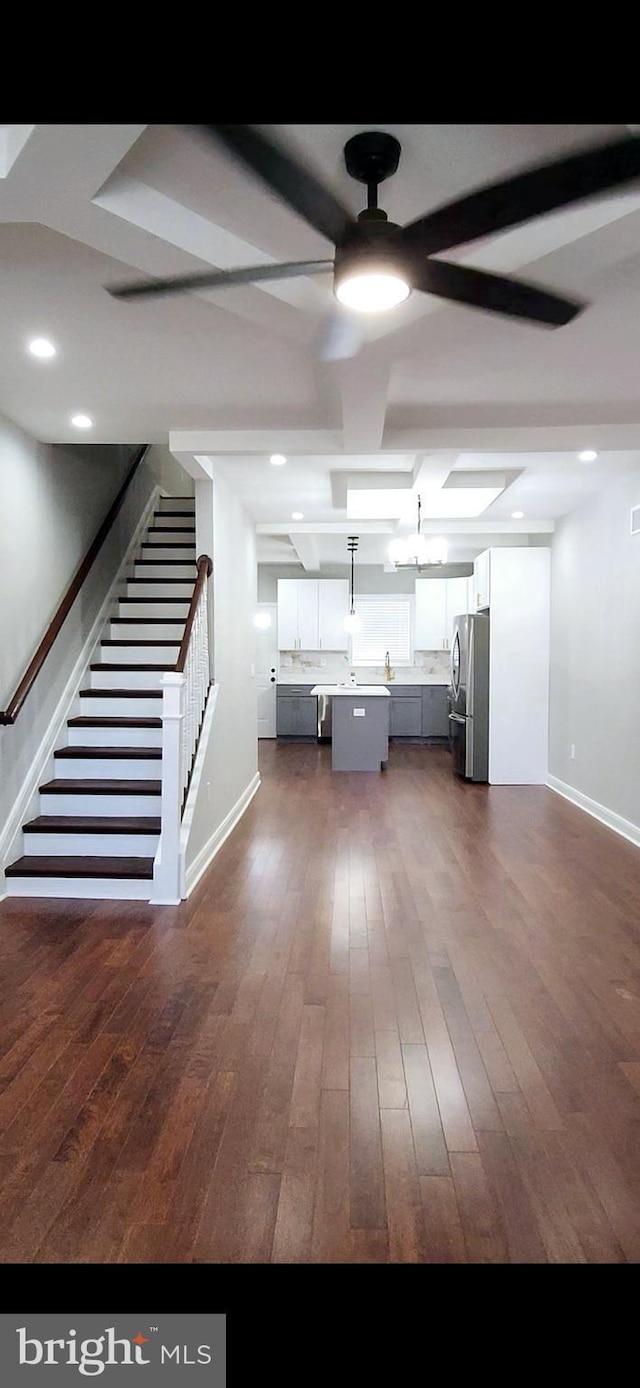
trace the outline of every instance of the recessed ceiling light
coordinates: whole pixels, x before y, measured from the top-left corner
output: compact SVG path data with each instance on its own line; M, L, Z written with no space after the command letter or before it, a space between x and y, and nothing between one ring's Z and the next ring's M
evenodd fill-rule
M591 462L597 459L598 455L596 451L592 450L584 450L578 454L578 459L583 463Z
M45 359L50 358L56 355L56 348L49 340L42 338L36 338L29 343L28 349L33 356L40 359Z
M270 456L270 463L276 466L280 466L285 464L287 460L285 456L280 454L274 454Z
M93 425L93 421L87 415L81 414L77 414L71 417L71 422L74 427L81 429L90 429Z
M292 514L292 519L297 520L302 520L304 517L303 513L295 510Z
M518 510L511 513L511 519L520 519L524 518L524 512Z

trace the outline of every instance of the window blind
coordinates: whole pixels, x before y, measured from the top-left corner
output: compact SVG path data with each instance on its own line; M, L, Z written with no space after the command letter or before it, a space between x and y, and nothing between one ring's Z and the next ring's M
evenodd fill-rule
M352 659L354 664L383 664L387 651L391 662L409 661L411 657L411 610L409 597L364 596L355 599L355 609L362 622L362 628L352 635Z

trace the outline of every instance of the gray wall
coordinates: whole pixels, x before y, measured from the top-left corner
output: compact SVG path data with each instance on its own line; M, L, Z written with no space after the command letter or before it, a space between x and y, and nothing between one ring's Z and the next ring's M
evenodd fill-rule
M170 495L181 496L190 496L194 494L194 480L183 468L166 446L155 444L150 447L145 459L145 465L149 467L163 491Z
M322 569L316 572L307 571L300 564L258 564L258 602L277 602L277 579L282 578L350 578L350 566L346 564L323 565ZM381 565L355 565L355 593L375 594L379 593L400 594L415 594L415 574L409 571L386 572ZM473 565L469 563L452 564L441 567L430 575L426 573L419 576L438 578L465 576L473 574Z
M132 446L45 445L37 442L14 425L0 418L0 629L0 707L4 707L42 637L63 594L101 522L131 460Z
M257 704L256 681L252 671L255 654L255 629L252 622L256 601L255 532L240 503L221 476L214 471L213 481L196 482L197 536L198 551L212 554L214 567L212 579L213 602L212 623L215 680L220 686L187 851L187 871L199 853L208 843L251 784L257 774Z
M611 484L607 491L560 521L552 543L550 708L550 772L566 784L640 827L640 536L630 536L630 507L640 504L640 466L637 472ZM575 759L571 760L570 747L575 745Z

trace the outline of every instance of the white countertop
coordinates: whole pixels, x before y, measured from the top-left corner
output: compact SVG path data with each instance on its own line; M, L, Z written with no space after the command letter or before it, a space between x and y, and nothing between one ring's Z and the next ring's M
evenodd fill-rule
M408 674L397 674L395 681L387 682L383 680L371 682L366 688L388 689L389 694L393 692L394 684L404 686L411 684L419 688L423 685L438 685L442 687L449 687L450 681L438 675L422 674L418 677L412 672ZM294 675L288 672L278 674L277 683L284 686L293 684L297 685L310 684L313 677L309 678L302 674ZM332 692L337 686L331 685ZM356 688L363 688L361 684ZM324 689L329 686L320 686Z
M369 696L384 697L390 697L389 691L386 687L378 685L316 685L310 690L311 695L343 696L360 697Z

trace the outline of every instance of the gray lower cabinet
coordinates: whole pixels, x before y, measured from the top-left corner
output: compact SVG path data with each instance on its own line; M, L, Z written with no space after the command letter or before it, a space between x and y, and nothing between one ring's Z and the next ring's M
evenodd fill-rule
M317 696L311 696L309 692L313 685L305 686L279 686L277 690L277 736L304 737L317 737Z
M422 689L422 737L448 738L450 733L448 714L448 687L444 685L424 685Z
M407 737L420 737L422 733L422 695L421 688L414 685L390 688L390 713L389 730L390 736Z

